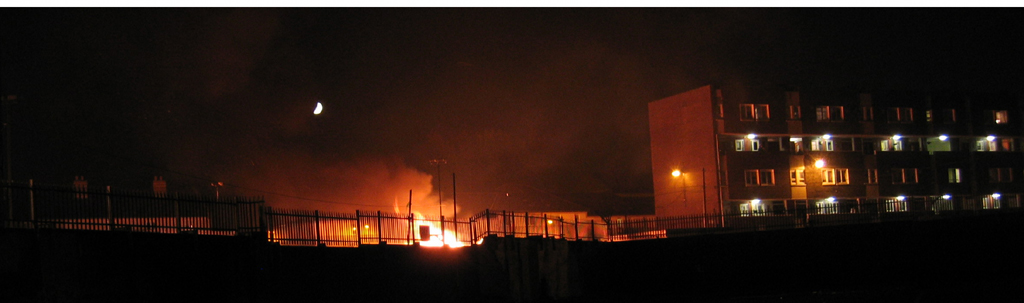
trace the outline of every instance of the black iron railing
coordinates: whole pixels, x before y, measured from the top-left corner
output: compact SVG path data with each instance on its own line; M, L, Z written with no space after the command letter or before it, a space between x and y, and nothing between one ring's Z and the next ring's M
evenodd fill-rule
M727 233L918 220L931 220L957 216L969 216L1000 212L1022 211L1022 196L1015 194L983 196L901 197L879 199L838 199L789 201L785 203L762 204L749 201L724 214L660 217L639 217L569 218L541 213L484 210L465 220L373 211L358 211L351 213L311 210L294 210L265 207L262 198L240 198L222 199L190 195L145 193L104 188L90 191L69 187L37 185L30 183L1 183L4 205L0 210L4 228L64 229L166 233L192 233L204 235L246 235L261 237L281 245L347 247L384 244L393 245L458 246L475 245L488 236L517 237L537 237L570 240L611 242L721 233Z
M0 213L5 228L41 228L122 231L166 233L193 233L207 235L224 235L255 234L260 232L263 202L261 198L241 198L221 199L189 195L163 195L114 189L106 187L101 190L79 190L67 187L41 185L29 183L4 183L2 187L4 206Z

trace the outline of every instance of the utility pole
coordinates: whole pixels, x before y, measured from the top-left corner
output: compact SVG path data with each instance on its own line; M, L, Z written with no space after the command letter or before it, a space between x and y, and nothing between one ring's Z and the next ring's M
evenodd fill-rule
M444 215L443 214L442 198L441 191L441 185L442 187L440 176L440 168L441 164L445 164L447 163L445 159L434 159L429 161L431 164L437 166L437 185L438 191L437 191L439 202L439 217Z
M13 221L13 199L11 191L9 187L13 181L11 171L11 126L10 119L11 103L18 98L14 95L8 96L0 96L0 108L3 112L3 119L2 123L4 142L4 177L3 181L8 187L4 187L4 198L7 202L8 206L8 219Z
M456 184L455 173L452 173L453 193L452 192L453 198L453 217L452 217L454 229L454 234L456 238L456 240L458 239L458 235L457 230L458 232L457 213L457 207Z
M10 119L11 105L18 97L14 95L0 97L0 102L2 102L3 117L4 145L4 180L8 182L12 182L11 165L11 124Z

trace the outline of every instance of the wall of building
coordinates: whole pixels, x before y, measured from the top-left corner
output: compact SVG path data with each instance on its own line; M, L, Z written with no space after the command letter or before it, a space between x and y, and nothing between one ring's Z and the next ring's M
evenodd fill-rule
M652 165L656 212L656 216L669 216L689 214L714 213L719 211L716 147L713 112L713 89L710 85L649 103L650 130L652 146ZM678 169L682 174L676 178L671 174Z

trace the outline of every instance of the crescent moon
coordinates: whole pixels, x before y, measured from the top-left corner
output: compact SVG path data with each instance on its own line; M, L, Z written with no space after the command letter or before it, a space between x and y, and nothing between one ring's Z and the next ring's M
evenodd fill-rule
M313 114L316 115L322 114L321 113L323 109L323 105L319 102L318 101L315 110L314 108Z

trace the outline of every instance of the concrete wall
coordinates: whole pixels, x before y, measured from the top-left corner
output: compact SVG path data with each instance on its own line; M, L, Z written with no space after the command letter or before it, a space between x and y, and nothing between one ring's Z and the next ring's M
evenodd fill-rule
M453 249L398 246L367 246L356 248L280 247L250 238L53 230L0 230L0 302L221 302L456 301L514 302L561 300L596 302L647 301L698 301L760 296L774 301L779 295L866 292L869 297L857 301L935 301L941 299L975 300L1011 295L1023 281L1024 260L1018 257L1024 244L1024 213L1001 214L918 222L903 222L701 236L615 243L571 242L537 238L521 239L493 237L476 247Z

